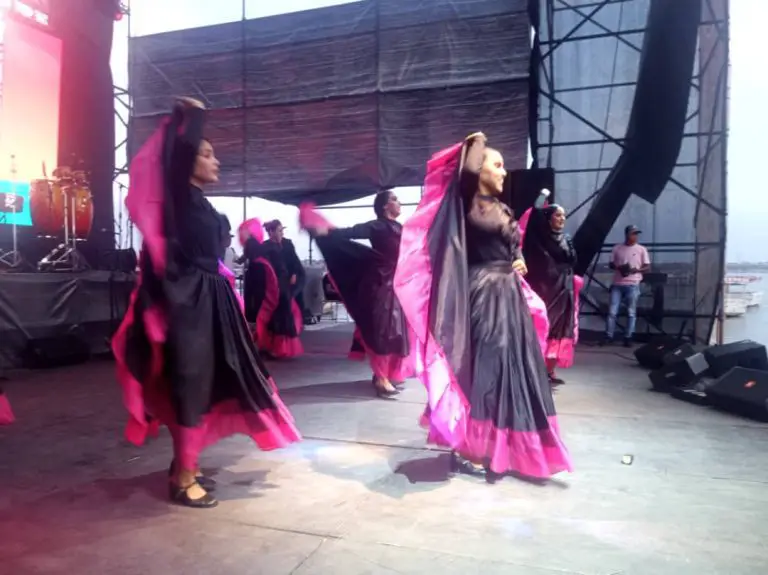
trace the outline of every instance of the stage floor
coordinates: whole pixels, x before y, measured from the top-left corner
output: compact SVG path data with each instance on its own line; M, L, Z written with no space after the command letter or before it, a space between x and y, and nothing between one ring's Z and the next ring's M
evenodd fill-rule
M191 510L166 503L166 472L172 451L167 435L140 449L122 441L123 410L110 361L53 371L18 374L5 386L19 422L0 431L0 572L39 574L95 573L157 575L177 574L354 575L370 574L513 575L753 575L765 570L765 541L768 537L768 427L649 392L646 373L633 365L628 349L582 349L577 355L577 366L563 374L569 381L556 394L562 429L577 470L542 487L507 478L493 487L473 478L448 478L448 455L424 447L424 434L417 424L426 395L415 381L396 402L373 398L367 368L344 359L352 333L349 324L306 333L307 357L270 366L306 440L280 452L260 453L239 437L213 447L202 462L218 479L221 505L215 510ZM633 457L631 466L621 463L624 455Z

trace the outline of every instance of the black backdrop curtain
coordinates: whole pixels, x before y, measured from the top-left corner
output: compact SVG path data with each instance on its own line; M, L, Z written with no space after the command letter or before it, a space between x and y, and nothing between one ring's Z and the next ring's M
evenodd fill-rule
M657 200L672 173L681 148L695 62L699 23L701 18L701 0L651 0L643 44L635 94L623 151L604 183L588 214L575 234L573 239L578 258L576 273L584 274L593 260L599 254L608 235L630 196L634 194L652 203Z
M131 39L130 54L134 117L131 123L131 149L135 151L154 128L173 95L186 94L201 98L209 109L208 134L222 163L221 182L212 193L233 196L258 196L292 205L308 199L326 205L366 196L386 187L422 185L426 160L434 152L464 138L469 133L482 129L504 154L510 168L526 168L528 143L530 38L529 0L363 0L334 7Z

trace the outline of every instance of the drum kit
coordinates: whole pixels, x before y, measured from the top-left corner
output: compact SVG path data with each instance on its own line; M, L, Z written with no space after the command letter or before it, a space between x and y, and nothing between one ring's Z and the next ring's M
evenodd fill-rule
M31 181L29 195L29 207L33 229L38 238L58 240L61 242L36 264L39 271L75 271L89 268L87 262L77 249L77 243L88 239L93 223L93 200L90 188L89 173L83 170L73 170L65 165L53 170L52 179L45 178ZM12 230L13 240L13 251L3 254L0 263L11 268L19 268L23 260L18 250L16 222L14 217ZM16 179L15 161L12 155L12 182ZM16 211L14 203L14 215Z
M58 239L63 237L63 241L38 263L39 271L60 270L80 270L88 267L86 261L78 251L76 246L78 241L86 241L90 233L93 222L93 201L89 181L89 174L82 170L73 170L65 165L53 170L53 179L44 179L32 180L30 188L30 208L33 227L39 236Z

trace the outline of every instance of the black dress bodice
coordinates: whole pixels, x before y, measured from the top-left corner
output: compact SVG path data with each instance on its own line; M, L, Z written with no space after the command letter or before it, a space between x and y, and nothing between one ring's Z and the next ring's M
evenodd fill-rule
M317 237L316 242L323 255L332 281L357 327L367 352L380 356L396 356L404 359L409 353L408 326L393 287L394 277L399 254L402 225L393 220L381 218L350 227L330 230L327 236ZM371 247L351 240L364 239L370 241Z
M482 265L493 262L511 262L522 257L521 252L521 234L511 209L497 199L491 197L476 195L473 199L469 208L466 219L466 231L467 261L470 266Z
M210 273L218 273L218 262L221 256L223 228L222 219L220 215L205 197L201 189L190 185L187 193L182 192L175 195L176 203L175 215L176 237L178 248L175 252L177 265L183 268L192 265L200 268Z
M380 254L389 262L396 264L399 255L399 251L402 232L402 224L393 220L378 219L368 223L370 224L370 240L372 248Z
M529 220L523 252L528 263L528 274L527 279L533 288L538 292L546 291L559 282L565 276L572 276L576 261L576 254L570 236L565 233L559 233L552 230L544 212L540 209L533 209Z
M393 266L397 263L402 232L402 224L394 220L381 218L350 227L331 230L330 234L334 237L348 239L365 239L370 241L372 247L381 257L381 262Z

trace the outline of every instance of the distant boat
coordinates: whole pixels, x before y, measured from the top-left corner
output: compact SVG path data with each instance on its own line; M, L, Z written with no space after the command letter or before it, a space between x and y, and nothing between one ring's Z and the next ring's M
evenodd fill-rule
M743 316L747 311L747 306L746 301L742 298L732 296L732 294L726 294L725 299L725 308L724 310L725 316L729 318Z
M762 301L763 295L762 291L749 290L746 286L761 280L761 276L749 275L730 275L725 278L726 291L725 296L725 315L728 317L736 317L746 314L748 307L755 307L760 305Z

